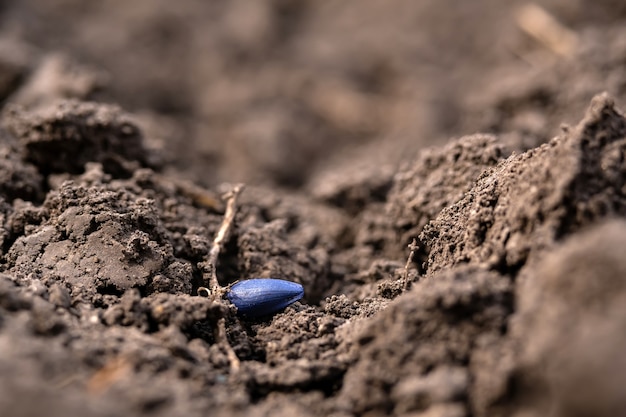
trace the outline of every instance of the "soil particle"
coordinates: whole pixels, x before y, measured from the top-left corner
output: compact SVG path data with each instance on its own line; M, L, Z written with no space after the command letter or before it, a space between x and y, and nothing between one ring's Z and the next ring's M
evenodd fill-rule
M79 99L86 100L98 89L104 86L107 78L104 72L77 62L64 53L50 53L41 57L33 70L10 98L11 102L29 109L44 108L61 99Z
M286 240L286 221L277 220L260 226L254 225L243 228L239 235L237 245L240 249L239 257L240 261L239 270L243 272L244 276L252 277L281 278L299 282L304 286L307 299L313 301L318 301L320 297L329 286L327 278L328 260L328 255L323 249L312 250L294 245Z
M351 215L356 215L373 203L386 201L388 192L396 169L392 164L381 164L373 166L364 164L364 166L340 166L336 169L322 172L309 185L311 192L316 198L341 208Z
M0 194L6 201L10 202L18 198L23 200L40 202L44 198L43 181L43 177L34 165L23 161L19 152L19 147L16 142L7 131L0 130L0 135L2 138L0 141Z
M476 180L486 169L494 166L508 155L506 148L496 137L488 135L471 135L454 141L444 147L422 151L416 161L400 170L393 179L393 187L390 192L386 209L389 219L393 221L392 227L397 230L398 236L390 244L397 242L408 244L421 233L426 224L437 217L444 208L458 202L473 187Z
M329 315L317 313L310 308L294 314L283 314L276 316L268 327L260 327L256 333L257 340L265 346L265 359L268 364L274 365L288 359L294 360L301 358L311 360L327 359L331 360L336 359L328 356L338 344L335 336L335 329L345 323L343 319Z
M146 163L146 154L142 144L141 133L137 127L119 107L71 101L60 101L32 112L13 108L5 113L3 125L18 138L24 159L34 164L41 173L59 172L80 173L87 162L101 162L106 171L116 176L126 175Z
M566 236L606 216L625 214L626 204L622 190L625 179L620 161L626 145L626 119L616 110L612 99L604 93L594 99L585 117L575 129L567 129L549 143L521 154L515 154L484 173L460 201L447 207L433 220L425 226L420 238L430 249L426 268L429 274L451 266L466 263L494 268L505 273L514 273L531 257L550 247Z
M350 218L342 209L333 207L319 202L307 195L293 194L279 188L255 187L248 187L241 199L243 206L241 210L248 213L249 219L245 222L271 222L275 220L285 221L284 232L289 240L309 249L324 248L329 252L337 250L345 241Z
M560 415L590 415L607 416L623 414L626 410L623 391L626 375L626 363L622 354L626 346L626 338L622 330L626 322L623 307L626 297L626 266L622 252L625 242L626 224L621 218L588 228L580 235L580 239L569 238L551 253L532 271L524 271L518 290L519 308L513 320L513 339L520 349L514 373L519 389L516 393L517 402L527 405L529 415L544 415L549 410L554 410Z
M7 99L21 84L29 70L32 63L34 52L32 46L28 45L24 42L6 37L0 40L0 96L3 101Z
M155 274L164 274L174 281L168 290L172 292L189 292L191 288L192 269L182 267L182 261L175 259L164 228L151 201L121 190L114 190L104 185L87 187L67 182L57 191L51 192L44 204L50 217L25 235L17 239L7 255L8 269L24 280L34 272L42 282L66 282L71 286L73 299L92 300L103 295L120 294L131 288L146 288Z
M466 267L462 267L437 274L415 284L412 290L398 298L371 320L355 342L359 345L356 364L347 371L339 398L358 413L372 411L397 414L427 410L432 404L460 402L464 405L468 398L469 382L466 367L477 339L484 334L501 335L512 308L512 285L511 280L496 273ZM450 382L456 380L456 388Z

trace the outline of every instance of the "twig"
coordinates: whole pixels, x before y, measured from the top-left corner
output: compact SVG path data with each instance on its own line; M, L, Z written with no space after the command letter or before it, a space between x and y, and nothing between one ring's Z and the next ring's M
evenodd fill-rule
M244 188L244 184L238 184L224 196L226 203L226 208L223 221L215 237L206 262L208 267L209 271L203 273L203 277L209 286L210 291L213 298L221 297L223 290L217 278L216 269L218 258L225 242L229 237L231 228L235 218L236 210L236 206L239 195Z
M565 26L561 23L552 15L535 3L528 3L521 8L516 14L517 25L525 32L534 38L547 48L556 54L566 57L571 56L574 52L578 43L578 38L575 32Z
M192 182L184 180L178 179L173 183L181 193L191 198L194 203L220 213L224 211L223 203L215 193L198 186Z
M417 244L416 239L414 238L411 244L408 245L409 250L410 248L410 253L407 259L407 261L404 268L404 276L403 291L407 291L409 284L409 269L415 253L419 248Z
M240 367L240 361L229 342L227 338L225 320L224 316L223 318L218 319L217 326L215 333L215 337L218 344L222 346L228 358L232 372L238 371Z
M215 237L206 261L199 264L203 272L203 277L209 288L202 287L198 289L198 295L204 293L210 296L212 301L216 301L221 302L225 290L221 286L217 278L217 263L219 255L229 237L232 226L234 222L236 211L238 198L244 187L244 184L238 184L223 197L226 201L226 207L223 221ZM226 321L224 317L218 319L214 335L217 343L222 346L229 360L232 371L237 371L240 366L240 362L227 338L226 329Z

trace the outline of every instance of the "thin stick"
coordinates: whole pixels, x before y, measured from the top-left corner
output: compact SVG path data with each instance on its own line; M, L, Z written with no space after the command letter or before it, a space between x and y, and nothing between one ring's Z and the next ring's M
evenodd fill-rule
M216 272L218 258L225 242L229 237L232 225L235 218L237 201L240 194L243 190L244 184L238 184L224 196L226 203L226 207L223 221L215 237L211 248L209 252L205 270L203 274L203 278L208 285L213 299L221 297L223 290L219 283Z
M578 38L575 32L571 30L562 24L552 15L540 6L534 3L528 3L519 10L516 17L518 26L525 32L533 37L547 48L556 54L566 57L571 56L574 52L578 43Z
M404 268L404 276L403 291L407 291L409 284L409 269L415 253L419 248L417 244L416 239L414 238L411 244L408 245L409 250L410 248L410 253L407 259L407 261Z
M227 338L225 320L223 317L218 319L217 326L215 333L215 337L218 344L222 345L223 349L224 349L230 364L231 372L237 372L240 368L240 361L229 342Z
M217 263L219 255L229 237L231 229L235 219L237 203L238 198L244 187L244 184L238 184L229 192L223 197L226 201L226 207L223 221L215 237L206 262L199 263L199 267L203 270L203 277L209 288L208 290L202 287L198 289L198 293L209 293L213 301L221 302L222 296L225 290L221 286L217 278ZM229 360L232 371L237 371L240 367L240 361L227 339L226 326L226 321L224 317L218 319L214 335L217 343L222 346Z

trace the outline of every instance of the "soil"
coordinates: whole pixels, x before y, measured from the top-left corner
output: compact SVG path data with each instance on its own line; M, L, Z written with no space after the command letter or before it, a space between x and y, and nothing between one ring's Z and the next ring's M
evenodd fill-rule
M85 2L78 0L6 0L0 3L0 98L0 409L5 416L397 416L626 416L626 256L626 116L626 9L624 1L541 1L534 5L554 18L548 27L566 33L564 49L530 32L521 21L524 2L371 0L326 2L278 0ZM228 302L199 296L205 262L225 215L221 195L237 182L245 182L230 237L221 251L216 271L222 287L252 277L283 278L303 284L305 298L272 317L242 318ZM241 363L234 367L216 329L224 319L227 339Z

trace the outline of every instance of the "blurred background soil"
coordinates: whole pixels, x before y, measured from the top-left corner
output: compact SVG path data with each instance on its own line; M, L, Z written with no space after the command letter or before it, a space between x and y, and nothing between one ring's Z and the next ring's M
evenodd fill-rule
M164 1L1 0L0 5L0 97L3 103L0 136L0 409L3 415L260 415L562 416L624 415L626 265L620 253L626 240L626 120L619 109L626 105L626 3L620 0L471 1L352 0ZM201 268L223 216L219 194L233 182L246 182L233 235L221 256L218 271L222 285L250 277L279 277L302 283L306 299L271 319L242 321L230 310L195 295L202 282ZM228 338L243 366L235 372L212 332L219 317L226 318ZM413 238L419 246L404 268Z
M143 117L150 135L162 140L166 157L186 176L208 186L225 180L300 187L317 183L318 177L347 164L349 160L379 157L382 162L397 163L403 155L456 136L478 132L516 133L533 145L556 134L560 122L575 123L593 95L604 89L619 96L624 90L619 51L624 52L623 19L626 8L621 1L548 1L540 3L578 36L561 56L519 28L521 1L480 0L469 3L449 1L366 0L361 2L276 0L270 1L134 1L130 3L110 0L100 2L23 0L2 2L3 62L14 70L5 77L29 78L37 75L39 90L20 94L21 103L45 102L46 95L79 96L114 102ZM9 96L18 85L15 79L5 82L3 97Z

